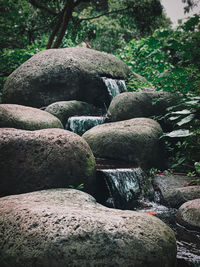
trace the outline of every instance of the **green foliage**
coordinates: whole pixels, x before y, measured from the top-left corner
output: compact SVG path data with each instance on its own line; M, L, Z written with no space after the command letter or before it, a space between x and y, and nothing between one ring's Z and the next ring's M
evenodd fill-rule
M178 91L184 94L190 92L199 93L200 75L200 49L199 45L200 41L200 16L196 15L175 30L171 29L163 29L157 30L149 37L138 40L133 40L117 55L130 66L134 72L138 73L146 78L149 83L158 90L174 92Z
M198 175L200 174L199 170L200 148L199 150L200 144L200 97L196 96L189 96L182 98L180 102L175 106L168 108L168 112L165 116L165 119L170 120L173 125L173 129L171 132L167 133L162 136L166 141L165 142L170 152L170 168L177 170L182 171L188 172L190 169L190 173L195 173Z
M69 188L73 189L80 190L84 189L84 184L83 183L77 186L69 185Z
M40 48L40 43L37 43L29 47L28 45L26 49L6 49L0 50L0 93L1 91L4 83L8 75L10 75L14 70L31 57L35 54L45 48L41 46Z
M90 6L82 11L80 15L79 9L73 13L73 17L76 19L77 23L71 24L70 30L68 33L70 38L72 38L74 42L79 43L83 41L89 42L92 48L114 54L119 49L127 44L131 39L143 37L151 34L154 30L162 25L166 25L166 28L170 23L169 21L162 12L162 7L159 0L135 1L131 0L127 1L121 0L122 1L110 0L108 3L107 10L102 10L100 14L95 9ZM116 10L123 10L120 12L112 12ZM98 16L97 18L87 20L93 17ZM107 13L109 14L103 16L99 16ZM81 20L80 17L85 19Z
M129 42L125 49L121 50L118 56L135 72L146 78L147 82L136 79L135 74L130 77L128 84L128 90L134 91L143 87L153 87L157 90L161 90L179 93L180 98L176 105L168 109L168 113L162 119L170 121L173 127L172 131L164 134L162 137L165 141L166 147L169 153L169 169L176 171L195 173L199 175L198 163L200 158L200 95L200 49L199 45L200 41L200 15L195 15L176 29L160 29L155 31L151 36L137 40L135 39Z

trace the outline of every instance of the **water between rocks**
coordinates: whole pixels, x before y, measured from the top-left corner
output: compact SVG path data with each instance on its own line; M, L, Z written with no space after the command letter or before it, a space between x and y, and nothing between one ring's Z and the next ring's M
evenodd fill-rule
M74 116L69 118L67 123L65 127L67 129L74 132L75 133L81 136L82 135L88 130L97 125L102 124L105 122L106 118L105 116Z
M178 249L177 254L177 267L200 267L200 232L190 231L176 223L176 214L177 210L173 208L161 205L161 197L157 191L154 192L153 187L147 189L151 192L148 198L146 198L144 193L147 185L144 182L146 179L145 173L138 167L128 165L130 164L102 159L97 159L97 187L96 198L98 202L108 207L122 209L126 209L149 213L150 215L158 217L167 224L174 230L177 240L177 245ZM103 124L106 120L106 116L76 116L69 118L66 128L80 135L96 125ZM124 80L116 80L104 77L102 79L106 86L111 99L120 93L127 91Z
M123 92L126 92L127 90L126 85L124 80L121 80L113 79L105 77L101 77L103 81L106 86L111 100L117 95Z
M195 231L188 230L176 223L176 215L177 209L160 205L161 197L159 192L155 191L151 196L151 200L144 197L144 188L142 188L142 181L144 181L145 173L139 168L119 168L109 169L109 165L108 163L104 169L102 163L99 168L98 159L97 162L97 182L98 192L96 196L98 202L108 207L114 208L134 210L140 212L144 212L157 217L163 221L174 230L177 240L177 267L200 267L200 233Z

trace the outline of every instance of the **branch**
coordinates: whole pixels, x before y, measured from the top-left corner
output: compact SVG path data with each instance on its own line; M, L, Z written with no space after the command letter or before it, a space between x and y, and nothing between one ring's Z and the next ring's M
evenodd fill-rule
M114 11L109 11L105 13L92 17L86 18L80 18L79 23L80 23L85 20L90 20L98 18L104 16L109 15L115 13L116 13L127 10L130 8L133 8L129 6L127 7L122 9L112 10Z
M40 4L35 0L29 0L29 1L32 5L33 6L36 8L38 8L42 10L44 10L53 15L56 16L58 15L55 11L48 7L44 6Z

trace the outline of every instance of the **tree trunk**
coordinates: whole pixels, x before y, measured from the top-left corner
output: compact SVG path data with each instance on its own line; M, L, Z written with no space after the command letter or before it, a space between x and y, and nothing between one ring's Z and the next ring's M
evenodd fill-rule
M68 2L67 0L66 6L65 6L62 18L62 23L58 25L55 25L59 28L60 25L60 30L56 39L53 45L52 44L52 48L58 48L60 45L67 29L69 22L72 17L72 13L75 6L73 0L69 0ZM55 38L55 35L54 36Z
M46 49L50 49L57 33L58 33L59 29L60 29L63 18L63 12L61 12L61 14L59 16L58 20L54 29L49 38L48 43L46 47Z

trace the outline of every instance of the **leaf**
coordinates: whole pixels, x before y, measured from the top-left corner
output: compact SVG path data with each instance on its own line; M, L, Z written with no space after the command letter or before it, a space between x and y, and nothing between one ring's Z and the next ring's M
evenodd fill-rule
M180 130L175 130L171 132L165 134L161 137L170 137L172 138L185 137L192 135L193 133L186 129L178 129Z
M171 116L173 117L169 117L169 120L173 121L174 120L178 119L180 117L178 116Z
M176 114L185 115L193 113L190 111L191 110L186 109L179 111L175 111L170 114Z
M190 115L184 118L176 124L179 126L181 126L187 123L192 121L195 116L194 114L190 114Z

